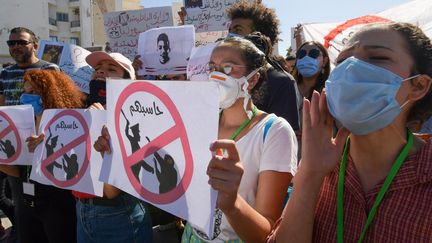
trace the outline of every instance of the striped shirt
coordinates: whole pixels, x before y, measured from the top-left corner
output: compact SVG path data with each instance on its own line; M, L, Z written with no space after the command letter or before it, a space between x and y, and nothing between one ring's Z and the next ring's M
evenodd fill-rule
M51 69L59 71L59 67L55 64L47 62L43 60L39 60L39 61L25 68L21 68L16 65L11 66L6 68L1 72L0 79L0 95L5 96L5 105L17 105L21 102L19 102L21 94L22 94L23 80L24 73L28 70L37 69Z

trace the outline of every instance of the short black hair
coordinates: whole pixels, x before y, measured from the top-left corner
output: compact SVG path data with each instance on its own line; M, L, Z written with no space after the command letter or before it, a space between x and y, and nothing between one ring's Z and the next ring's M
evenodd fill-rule
M168 35L166 33L162 33L158 36L157 41L157 42L162 41L169 46L169 42Z
M10 32L10 34L15 34L24 32L29 34L30 36L30 40L28 40L34 43L36 43L38 42L38 38L36 36L34 32L27 28L23 27L17 27L13 28Z
M236 19L238 18L251 19L253 23L253 30L258 31L270 38L273 46L278 40L278 35L281 33L279 29L279 21L276 14L275 10L268 8L264 5L255 1L252 3L243 0L233 5L226 10L228 16L230 20Z

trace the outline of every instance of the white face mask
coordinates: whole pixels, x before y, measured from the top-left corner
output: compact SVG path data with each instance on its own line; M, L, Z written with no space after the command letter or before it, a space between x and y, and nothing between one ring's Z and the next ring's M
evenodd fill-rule
M245 78L244 76L238 79L232 77L226 74L217 71L211 72L209 76L209 80L217 83L219 88L220 95L219 102L219 106L221 110L225 109L232 106L236 101L236 100L240 98L244 98L244 108L246 112L249 116L249 112L246 109L247 102L250 98L250 95L248 91L248 80L260 70L256 69L249 74Z

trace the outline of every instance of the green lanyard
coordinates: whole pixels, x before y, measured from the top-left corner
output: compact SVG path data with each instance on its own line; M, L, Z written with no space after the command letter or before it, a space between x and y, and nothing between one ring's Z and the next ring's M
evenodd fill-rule
M394 178L408 154L413 145L413 137L412 133L408 130L408 139L407 143L403 148L397 158L384 182L382 187L379 192L371 210L368 215L366 223L358 241L358 243L361 243L364 237L369 226L373 220L376 214L378 208L383 198ZM339 174L337 189L337 243L343 243L343 223L344 217L343 212L344 184L346 165L347 155L349 144L349 139L347 139L342 158Z
M240 133L250 122L254 117L255 116L257 111L257 107L255 106L254 106L252 111L252 115L251 117L246 119L235 132L230 138L231 140L235 140L235 139Z

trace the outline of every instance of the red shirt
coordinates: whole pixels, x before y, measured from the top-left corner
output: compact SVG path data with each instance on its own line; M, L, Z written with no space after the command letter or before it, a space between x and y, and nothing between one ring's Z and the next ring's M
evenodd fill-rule
M97 196L90 194L85 193L77 191L72 191L72 194L77 198L96 198Z
M378 209L375 217L368 229L363 242L432 242L432 138L422 149L415 154L408 156L395 177ZM366 222L368 214L382 185L384 180L367 193L364 193L353 162L347 159L344 193L344 242L356 242L360 236ZM315 242L336 242L336 197L339 167L324 180L321 190L316 210L313 238Z

